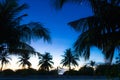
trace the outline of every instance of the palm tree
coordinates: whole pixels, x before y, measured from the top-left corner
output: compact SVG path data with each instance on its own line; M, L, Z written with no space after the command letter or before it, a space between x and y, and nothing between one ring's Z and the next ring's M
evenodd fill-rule
M12 60L9 56L9 55L6 51L0 54L1 67L1 72L3 70L3 66L11 62L8 60Z
M39 55L39 65L38 63L39 69L40 69L44 70L49 71L50 68L52 68L52 64L53 64L55 63L51 60L53 59L51 55L49 55L51 54L47 52L44 54Z
M77 52L82 56L84 56L86 60L89 59L90 53L90 48L91 46L95 46L102 50L104 54L106 59L108 59L111 64L114 53L115 49L116 49L120 50L120 38L118 38L120 33L120 23L119 25L120 17L120 1L118 0L56 0L57 7L60 8L61 8L64 3L72 1L73 2L81 3L85 2L89 3L92 8L94 14L93 15L93 16L88 17L84 18L68 23L70 25L77 31L81 31L82 32L75 43L74 47L76 52Z
M22 50L24 45L28 47L30 46L28 45L31 41L31 39L43 39L45 41L50 42L50 37L49 32L47 28L44 28L42 24L38 22L31 22L27 24L22 24L22 25L20 24L23 18L27 16L27 14L21 14L20 12L24 11L23 10L28 8L28 6L29 5L25 4L20 5L18 2L18 0L1 0L0 3L0 27L1 31L0 34L1 38L0 41L0 45L6 44L4 45L6 45L6 49L8 49L8 51L12 51L12 54L15 49L15 52L13 53L16 53L17 49L19 53L21 49ZM28 51L30 50L25 50Z
M95 61L92 61L92 59L88 64L93 68L94 65L95 67Z
M24 54L18 58L20 60L16 63L20 63L19 67L20 66L23 66L21 67L26 68L26 65L29 69L30 68L32 64L28 61L30 58L31 57L27 54Z
M76 66L78 66L77 60L79 60L79 59L75 54L74 56L71 50L72 49L66 49L65 54L61 56L64 58L62 59L60 64L63 64L63 66L68 66L69 68L69 72L71 69L71 65Z

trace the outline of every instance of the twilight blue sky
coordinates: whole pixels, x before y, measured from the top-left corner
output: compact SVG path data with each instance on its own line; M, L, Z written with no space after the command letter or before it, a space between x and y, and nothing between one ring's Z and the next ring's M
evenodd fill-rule
M26 3L30 6L29 9L24 10L23 14L24 13L27 13L28 15L29 16L23 19L23 23L28 23L32 21L34 21L42 23L44 26L44 27L48 28L51 34L52 42L51 44L45 43L42 40L38 41L32 41L31 45L39 52L43 54L46 52L50 52L53 56L54 66L59 66L60 62L61 58L62 59L61 55L63 55L65 50L65 49L69 48L73 48L73 45L79 34L80 33L75 32L69 25L67 25L68 22L76 20L80 18L86 17L92 15L92 12L90 7L83 5L79 5L71 3L69 3L63 6L64 7L60 10L54 10L56 9L52 6L50 1L54 1L52 0L20 0L20 3ZM96 48L92 47L94 48L91 48L91 53L90 60L93 60L97 62L103 62L104 60L104 58L101 51ZM36 67L38 62L37 57L34 57L30 59L32 63L34 68ZM79 62L80 66L85 63L86 63L81 57Z

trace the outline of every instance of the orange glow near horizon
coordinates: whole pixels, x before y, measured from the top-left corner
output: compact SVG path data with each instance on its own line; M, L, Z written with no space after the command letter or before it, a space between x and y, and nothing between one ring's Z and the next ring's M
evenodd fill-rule
M63 51L62 49L63 53L59 53L59 49L58 52L56 49L56 52L52 53L53 51L47 48L48 52L51 52L49 53L53 56L53 60L52 61L54 62L53 67L55 67L51 69L57 69L57 67L61 67L62 68L62 65L60 64L62 57L61 55L64 54L64 49ZM17 65L18 57L19 56L11 55L10 56L12 59L13 60L9 62L11 63L5 66L4 65L4 69L12 69L14 70L19 69L23 69L21 68L23 67L19 66L19 62ZM97 62L104 61L104 58L100 51L99 51L95 49L91 49L91 53L90 60L96 61ZM39 69L38 63L39 61L37 56L31 56L30 60L28 61L30 61L32 65L31 68L33 68L37 70ZM86 61L82 58L80 58L80 61L78 61L79 66L77 67L71 67L77 70L81 69L79 68L81 67L87 63L89 62L87 61ZM68 68L67 67L63 67L63 68L67 70ZM45 50L40 47L43 51L45 51ZM93 57L93 56L97 56L98 57ZM44 53L44 52L40 51L43 53Z

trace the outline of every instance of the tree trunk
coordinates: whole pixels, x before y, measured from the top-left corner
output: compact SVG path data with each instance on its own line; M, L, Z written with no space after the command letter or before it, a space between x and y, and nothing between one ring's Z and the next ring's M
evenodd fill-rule
M1 72L3 68L3 63L1 66Z
M71 66L69 62L69 72L71 70Z

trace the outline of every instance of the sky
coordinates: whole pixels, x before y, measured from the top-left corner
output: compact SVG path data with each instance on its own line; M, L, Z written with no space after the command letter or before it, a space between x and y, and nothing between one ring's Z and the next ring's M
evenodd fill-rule
M20 0L20 3L27 3L29 5L29 9L24 10L23 13L27 13L28 15L28 17L25 17L22 22L24 23L35 22L40 22L45 27L49 29L52 40L52 43L48 43L43 41L44 40L32 41L31 43L31 47L32 45L35 49L37 51L43 54L46 52L51 52L49 53L53 56L54 66L55 67L60 66L60 62L62 58L61 54L62 55L63 55L65 50L69 48L73 48L73 45L80 33L74 31L67 23L78 19L92 15L92 11L90 7L83 5L72 3L67 3L67 4L63 6L63 8L59 10L55 10L55 9L51 3L52 0ZM103 56L101 51L94 47L91 48L91 53L90 60L92 60L98 62L103 62L104 60L104 56ZM32 62L34 69L37 66L38 62L38 61L37 57L33 56L30 60ZM78 62L80 66L84 65L86 63L83 58L80 58L80 61ZM13 56L15 61L16 59L17 61L16 57ZM16 67L15 65L13 66L10 67ZM16 64L16 62L12 63L14 64Z

